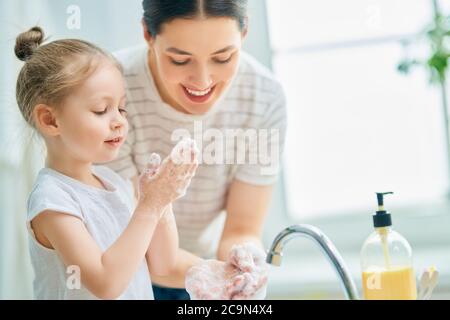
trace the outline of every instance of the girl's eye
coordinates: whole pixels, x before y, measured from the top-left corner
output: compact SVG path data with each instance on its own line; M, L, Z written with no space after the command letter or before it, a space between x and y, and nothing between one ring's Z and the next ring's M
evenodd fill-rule
M97 115L102 115L106 114L108 108L107 107L102 111L95 111L93 112Z
M189 61L189 59L184 61L177 61L173 59L170 59L173 64L179 66L186 65Z
M107 113L108 107L106 107L105 110L101 111L94 111L95 114L101 116L99 115L103 115ZM123 108L119 107L118 110L121 114L127 114L127 110Z

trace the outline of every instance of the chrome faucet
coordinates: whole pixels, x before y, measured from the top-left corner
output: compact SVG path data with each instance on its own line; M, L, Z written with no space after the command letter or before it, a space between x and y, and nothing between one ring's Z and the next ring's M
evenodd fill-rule
M294 225L285 229L279 233L273 242L267 256L266 261L268 263L277 266L281 266L282 255L282 251L285 244L293 238L302 236L314 240L315 243L318 244L322 251L327 257L334 268L341 281L341 285L344 291L346 298L350 300L357 300L359 299L357 290L354 282L340 254L334 245L326 235L319 229L313 226L301 224L299 225Z

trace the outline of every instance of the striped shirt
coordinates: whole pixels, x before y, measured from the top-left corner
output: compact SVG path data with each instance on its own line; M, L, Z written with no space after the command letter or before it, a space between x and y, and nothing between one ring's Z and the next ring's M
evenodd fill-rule
M269 185L276 182L279 166L275 158L280 159L286 131L286 114L285 99L281 86L267 69L246 53L241 52L237 72L226 90L215 104L207 113L200 115L191 115L180 112L163 102L156 88L148 64L147 55L148 49L146 44L120 51L114 54L123 66L126 84L128 118L130 130L126 141L120 151L118 158L107 165L127 180L137 175L143 170L151 152L157 152L163 158L167 156L178 140L174 136L181 133L188 134L195 139L200 150L200 164L185 196L175 201L173 207L180 238L180 247L205 258L211 258L215 256L226 215L225 208L229 185L235 179L254 185ZM268 139L251 140L258 135L235 135L240 130L246 132L265 132ZM268 157L258 158L256 154L264 149ZM236 136L249 143L239 144ZM239 154L244 155L244 160L238 158ZM252 157L258 161L248 161Z

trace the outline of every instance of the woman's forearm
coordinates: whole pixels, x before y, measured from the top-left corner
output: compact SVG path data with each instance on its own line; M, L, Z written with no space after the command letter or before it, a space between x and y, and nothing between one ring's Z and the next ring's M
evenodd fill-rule
M187 271L193 266L201 262L203 259L183 249L178 249L175 268L171 272L171 273L165 276L161 276L151 273L152 282L165 287L176 288L185 288L185 276ZM230 251L233 245L248 242L254 243L261 247L263 246L258 236L237 234L233 235L229 235L225 236L221 239L218 251L218 258L224 261L227 259L229 251Z
M151 273L152 282L165 287L176 288L185 288L185 276L187 271L194 265L200 263L203 259L189 252L179 248L176 257L176 261L175 268L171 270L171 273L166 276L159 276Z
M219 260L226 261L229 253L234 244L241 244L246 242L250 242L254 243L262 248L263 246L260 237L252 234L233 233L235 234L231 234L223 235L220 241L217 253L217 257Z

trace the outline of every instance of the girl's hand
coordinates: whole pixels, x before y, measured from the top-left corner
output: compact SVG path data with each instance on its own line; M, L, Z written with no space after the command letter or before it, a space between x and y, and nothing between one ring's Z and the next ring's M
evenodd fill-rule
M160 157L156 154L152 154L146 169L139 178L138 199L138 205L152 211L156 211L161 215L164 211L163 209L172 202L184 195L198 166L198 152L194 140L188 139L184 139L175 146L170 155L161 163Z

